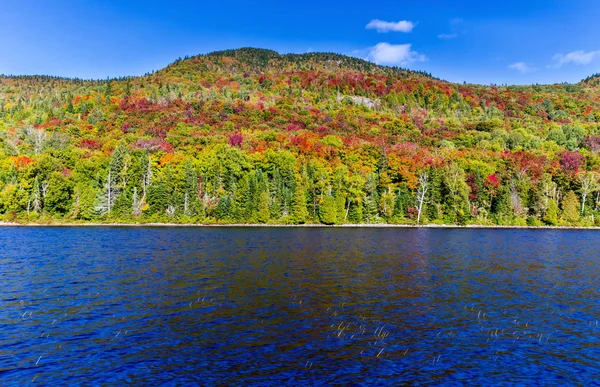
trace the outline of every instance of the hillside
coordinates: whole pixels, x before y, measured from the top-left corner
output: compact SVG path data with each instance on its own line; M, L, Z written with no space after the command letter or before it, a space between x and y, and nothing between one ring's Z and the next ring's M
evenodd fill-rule
M420 72L380 66L359 59L328 53L281 55L273 51L249 48L217 52L178 60L164 69L140 77L95 81L37 76L0 76L0 216L3 220L54 222L309 223L398 223L595 225L599 218L600 91L596 75L576 84L541 85L508 87L452 84Z

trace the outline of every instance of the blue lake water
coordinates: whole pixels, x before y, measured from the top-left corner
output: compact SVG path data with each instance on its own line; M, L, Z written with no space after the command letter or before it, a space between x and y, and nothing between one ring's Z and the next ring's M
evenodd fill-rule
M600 379L600 232L557 230L256 228L0 228L0 385L258 385L262 386L307 385L587 385Z

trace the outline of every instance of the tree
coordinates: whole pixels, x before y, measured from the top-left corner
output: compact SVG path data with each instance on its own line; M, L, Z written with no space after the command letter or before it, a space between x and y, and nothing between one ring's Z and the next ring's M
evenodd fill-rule
M46 192L44 199L44 207L50 212L62 216L68 213L72 205L73 185L73 181L59 172L52 172L48 180L46 190L42 189L42 192Z
M375 175L371 174L367 179L364 189L365 193L363 201L363 207L364 217L367 223L375 223L378 218L378 203L377 180Z
M31 126L27 126L24 130L26 138L33 148L36 155L40 154L44 148L48 137L44 129L36 129Z
M147 191L148 187L152 184L153 179L152 162L151 158L149 154L145 153L142 159L142 168L143 168L141 177L142 193L142 198L141 202L143 203L147 195Z
M546 212L543 219L547 224L552 225L557 225L558 223L558 206L555 200L553 199L549 199L548 202Z
M131 158L122 142L113 152L108 169L108 173L104 182L102 188L98 194L95 207L98 215L102 217L111 214L116 201L118 197L127 184L128 180L128 174Z
M259 223L266 223L270 220L269 201L269 193L265 190L260 193L259 198L258 204L257 219Z
M453 214L459 221L466 215L468 215L468 201L469 187L466 183L464 170L456 164L452 163L444 168L444 175L443 177L444 185L447 191L446 199L449 204Z
M599 189L598 188L598 175L594 172L588 171L583 173L579 174L578 179L581 185L580 191L581 197L581 215L583 215L585 210L585 205L588 195Z
M27 213L29 216L30 209L37 213L41 212L43 204L42 203L42 194L38 177L36 176L34 180L32 191L30 195L27 207Z
M421 223L420 222L423 206L427 194L429 182L429 174L425 171L418 176L419 185L417 191L417 198L416 196L418 214L417 219L417 223Z
M98 192L97 201L96 199L95 209L98 215L98 216L102 217L108 215L110 215L118 194L118 189L117 191L114 178L112 175L112 171L109 169L106 179L102 187L101 191Z
M393 190L391 185L388 185L387 190L381 195L380 204L380 211L383 216L387 219L391 218L394 214L394 209L396 196Z
M355 216L360 214L355 213L357 209L356 207L360 206L363 194L364 180L361 176L355 174L348 177L348 183L346 187L347 193L346 198L346 204L345 213L343 218L344 222L350 219L350 215L351 209L354 209ZM361 206L360 215L356 219L361 218L358 222L362 222L362 208Z
M137 186L133 188L132 203L132 215L136 218L142 215L142 202L138 196L137 190Z
M549 204L550 200L554 200L554 204L556 205L557 195L557 184L553 182L551 175L547 173L543 174L540 183L541 195L540 205L540 209L543 213L547 211Z
M304 187L301 183L298 183L294 192L293 201L293 207L292 212L295 222L299 224L304 224L307 220L309 214L308 213L306 198L306 195Z
M320 219L323 224L331 225L335 224L337 220L337 215L336 202L335 197L330 195L326 195L323 200L323 201L319 207L319 213Z
M562 203L562 207L563 211L562 215L565 220L571 223L574 223L578 221L580 217L579 208L579 202L576 195L573 191L569 191L565 196Z

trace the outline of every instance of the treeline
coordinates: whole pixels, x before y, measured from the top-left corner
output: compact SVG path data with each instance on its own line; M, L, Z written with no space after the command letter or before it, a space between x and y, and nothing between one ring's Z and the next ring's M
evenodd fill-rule
M136 222L224 223L272 223L279 224L414 223L510 225L594 225L598 222L600 191L596 172L574 170L574 165L563 165L567 169L550 174L535 160L521 160L501 173L490 173L486 165L465 164L463 160L448 162L441 158L422 164L415 176L390 165L386 153L380 153L377 167L370 173L364 174L343 163L330 164L318 158L299 157L288 151L268 151L258 155L247 154L234 145L222 144L207 148L194 156L134 149L121 142L108 158L88 157L80 152L52 149L34 158L19 156L0 173L0 212L6 220L32 221L37 220ZM564 163L576 163L566 153Z

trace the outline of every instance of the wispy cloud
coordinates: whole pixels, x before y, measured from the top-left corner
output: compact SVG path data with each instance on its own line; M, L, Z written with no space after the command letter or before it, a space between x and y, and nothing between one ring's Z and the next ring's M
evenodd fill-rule
M366 25L366 29L375 29L378 33L397 32L403 32L408 33L412 31L415 26L414 22L408 21L403 21L393 22L383 21L378 19L374 19Z
M443 39L449 40L450 39L454 39L458 37L458 33L444 33L446 34L442 34L438 35L438 38Z
M592 62L596 57L600 56L600 51L587 51L580 50L564 54L556 54L553 58L554 63L553 67L557 68L567 64L586 65Z
M414 62L422 62L427 60L426 56L419 53L411 49L412 45L410 44L403 44L395 45L383 42L382 42L370 48L367 57L367 59L377 64L407 66Z
M512 69L518 71L523 74L528 74L536 71L538 70L534 67L528 65L524 62L517 62L508 66L509 69Z
M450 24L451 26L450 30L453 32L443 33L439 34L438 37L440 39L448 40L457 38L461 35L458 31L457 33L458 27L458 25L463 23L465 21L461 18L455 18L450 20ZM463 30L462 34L466 33Z

